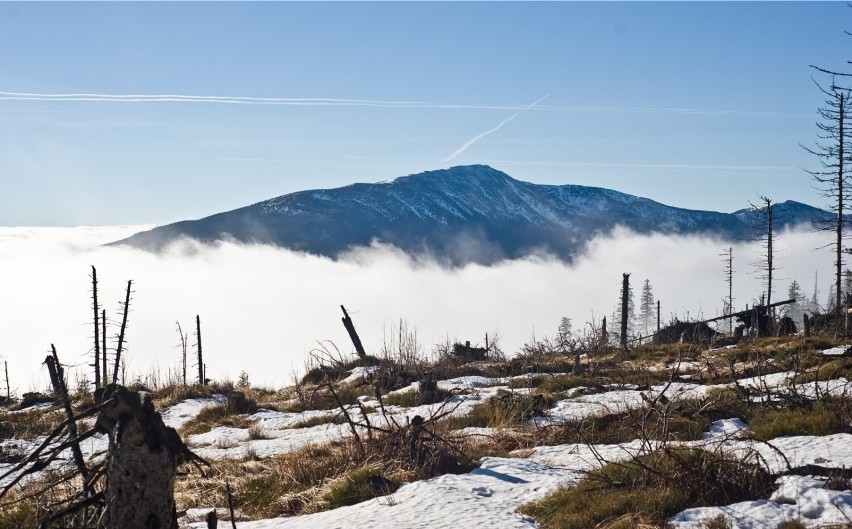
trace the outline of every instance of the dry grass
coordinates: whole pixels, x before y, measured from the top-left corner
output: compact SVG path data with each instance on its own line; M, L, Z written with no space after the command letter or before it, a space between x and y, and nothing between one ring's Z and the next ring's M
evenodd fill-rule
M259 424L256 423L248 428L248 440L263 440L272 438L265 433L263 427Z
M79 492L82 484L80 479L72 472L45 471L38 478L18 487L0 500L0 529L31 529L39 526L39 521L54 512L58 506L62 505L70 498ZM73 526L82 526L82 520L73 517L66 520Z
M727 460L700 450L667 449L623 463L611 463L592 473L576 487L563 489L537 502L522 507L519 511L536 518L542 528L579 529L594 527L613 529L645 526L661 528L669 517L688 507L725 504L765 497L771 489L773 477L761 468L737 461Z
M161 388L152 394L152 400L156 408L161 410L169 407L186 400L200 398L209 398L216 392L208 385L172 385Z
M14 438L28 440L33 440L40 436L47 435L66 419L64 411L58 408L24 411L13 413L0 413L0 439L9 439Z
M255 424L255 421L246 418L232 412L228 405L224 403L205 407L199 412L197 416L187 422L180 428L179 433L182 437L207 432L218 426L227 426L235 428L249 428Z
M407 460L388 437L386 445L381 438L366 446L366 453L361 453L353 438L322 446L309 446L293 452L257 461L251 458L241 461L217 461L212 463L212 469L203 476L192 475L179 477L176 486L176 496L182 508L196 507L211 508L225 504L224 480L230 480L238 508L249 518L255 519L312 513L358 502L380 495L392 493L401 482L419 480L446 473L468 471L473 464L448 454L435 455L432 460L421 463ZM368 485L370 476L382 476L390 486L379 490Z
M298 422L289 427L293 429L308 428L322 425L337 424L342 424L346 422L342 414L336 413L337 414L318 415Z
M732 529L732 523L729 518L721 514L707 520L704 524L704 529Z
M839 433L852 433L852 428L849 423L849 410L842 406L820 403L805 407L787 408L775 410L755 410L748 419L750 428L756 439L767 441L785 435L810 435L821 436Z

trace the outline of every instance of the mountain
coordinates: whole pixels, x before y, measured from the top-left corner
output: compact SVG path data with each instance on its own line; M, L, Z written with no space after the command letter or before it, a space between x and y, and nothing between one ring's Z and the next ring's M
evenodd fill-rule
M117 243L155 251L184 236L206 242L228 239L244 242L272 244L300 251L335 257L353 248L370 244L374 240L390 244L410 253L429 254L449 264L488 263L546 251L568 261L596 235L609 232L619 224L640 233L703 234L734 241L753 236L758 218L750 209L730 214L670 207L648 199L601 188L572 185L540 185L517 180L504 173L482 164L420 173L377 184L355 184L335 189L297 192L197 220L179 222L136 234ZM833 219L830 213L794 201L777 204L775 229Z

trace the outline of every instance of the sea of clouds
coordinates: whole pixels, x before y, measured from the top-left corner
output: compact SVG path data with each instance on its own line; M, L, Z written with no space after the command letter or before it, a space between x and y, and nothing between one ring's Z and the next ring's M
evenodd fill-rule
M209 246L183 240L159 255L125 247L102 246L146 228L142 226L62 228L0 227L0 359L8 362L12 390L19 393L48 387L46 369L40 364L54 343L73 387L90 369L92 345L91 266L97 266L100 302L111 321L108 331L110 347L114 346L127 279L134 283L126 342L127 379L179 371L180 353L176 321L193 337L196 313L201 316L204 356L210 379L235 379L245 370L253 383L276 387L290 384L293 373L303 371L307 356L322 341L330 340L347 356L353 349L341 321L340 304L347 306L368 353L378 353L391 330L402 317L417 334L426 354L446 339L483 344L486 333L499 335L501 349L511 355L532 337L553 336L563 315L572 318L575 330L612 313L618 301L622 272L630 272L637 303L643 280L650 279L656 299L661 299L663 322L675 317L710 318L720 314L727 289L721 252L732 245L710 238L636 234L624 229L596 238L571 265L543 255L494 265L447 268L425 258L414 258L396 249L378 244L354 250L338 261L266 246L225 243ZM802 230L781 233L776 243L776 275L773 300L785 299L790 282L797 279L807 296L813 293L815 271L823 299L833 278L830 234ZM759 241L733 245L735 309L757 300L764 289L752 263L761 259Z

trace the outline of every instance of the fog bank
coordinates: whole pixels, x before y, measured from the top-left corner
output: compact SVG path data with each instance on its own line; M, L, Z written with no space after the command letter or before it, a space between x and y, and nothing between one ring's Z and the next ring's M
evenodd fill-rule
M204 353L210 379L234 379L245 370L253 383L277 387L289 384L293 370L302 371L307 353L321 340L331 340L347 355L353 350L340 320L340 304L346 306L369 353L379 352L385 330L402 317L415 328L426 352L447 338L483 343L485 333L499 332L501 347L511 355L533 336L554 335L562 315L571 317L577 330L594 317L609 316L617 304L622 272L630 272L638 306L642 281L650 279L665 322L672 317L712 317L721 313L722 299L727 292L720 252L731 245L707 238L636 235L624 229L592 241L587 252L570 265L542 256L489 266L471 265L452 270L381 245L359 249L337 261L271 247L224 243L209 247L186 240L157 255L125 247L104 247L100 244L126 237L146 226L82 228L0 228L0 360L8 360L13 391L22 392L48 387L46 371L41 364L52 342L69 368L70 384L90 370L92 342L90 265L98 267L99 300L112 322L107 334L113 348L127 279L134 280L126 346L129 377L178 369L180 358L176 320L193 336L195 314L201 315ZM777 277L773 300L786 299L788 285L795 278L808 296L814 291L814 272L818 271L822 300L832 279L832 257L827 250L814 250L830 243L830 233L782 232L777 243ZM764 287L750 263L759 259L760 243L734 245L734 305L738 310L759 297Z

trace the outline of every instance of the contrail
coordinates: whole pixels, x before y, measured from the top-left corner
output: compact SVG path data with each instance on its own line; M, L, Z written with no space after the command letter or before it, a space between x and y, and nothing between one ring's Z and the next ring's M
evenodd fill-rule
M396 101L361 99L327 98L296 98L168 94L124 94L8 92L0 91L0 101L92 102L117 103L194 103L246 105L382 107L389 108L436 109L509 110L525 111L532 106L512 104L479 105L429 102L423 101ZM757 111L690 108L578 106L553 106L532 104L542 110L585 113L633 114L637 113L704 116L713 117L726 114L749 115L760 117L808 117L808 115L791 114L774 111Z
M510 122L524 112L534 107L549 96L549 94L546 95L530 105L520 110L516 113L503 121L493 128L479 134L469 140L457 149L447 158L442 161L443 164L451 161L467 150L471 146L484 137L495 132L500 130L504 125Z
M428 103L415 101L390 101L354 99L318 98L284 98L233 96L215 96L164 94L112 94L78 93L51 94L47 93L0 92L0 100L73 101L132 102L179 102L202 103L249 104L274 105L346 105L404 107L415 107L428 105Z

